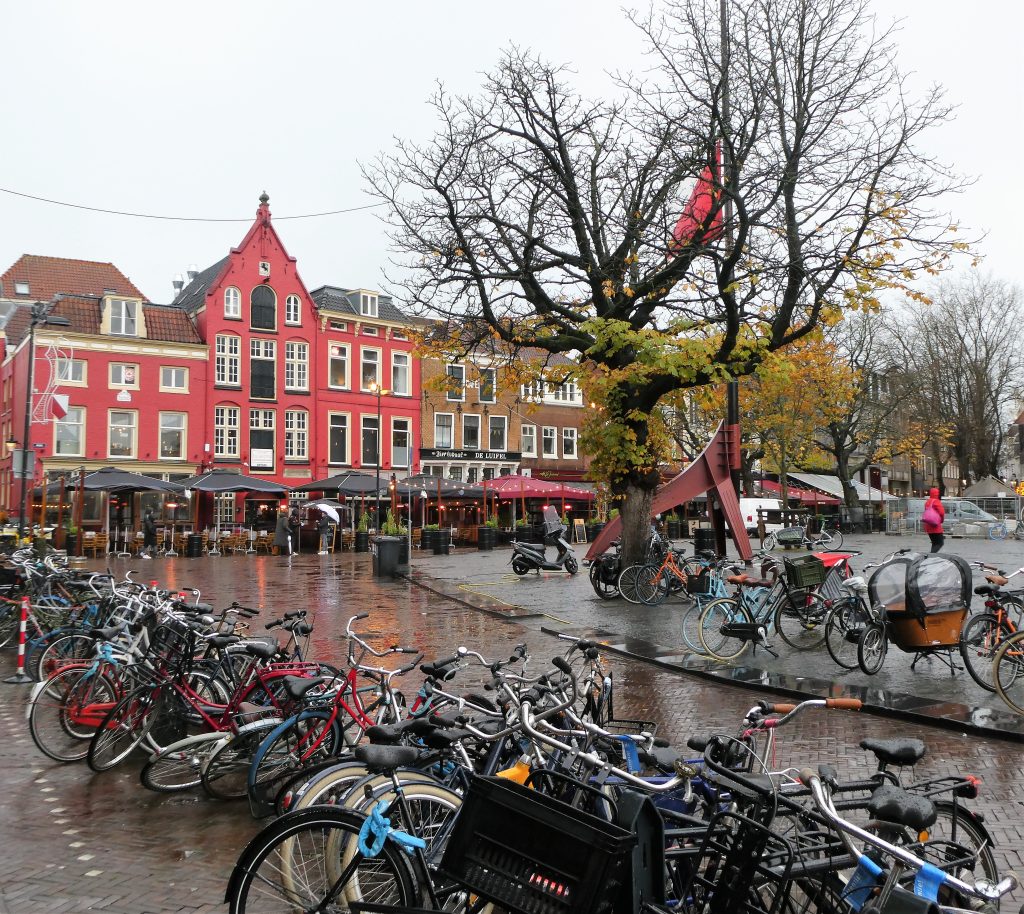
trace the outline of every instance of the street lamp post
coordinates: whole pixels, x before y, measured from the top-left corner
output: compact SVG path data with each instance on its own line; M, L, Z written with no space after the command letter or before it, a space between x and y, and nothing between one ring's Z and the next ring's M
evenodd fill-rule
M37 325L46 324L57 326L70 326L70 321L65 317L49 315L49 309L59 300L59 296L50 302L37 301L32 307L29 331L28 360L29 360L25 404L25 413L21 451L21 491L18 536L19 542L25 534L28 488L27 484L30 429L34 380L34 332Z
M375 527L379 532L380 524L379 512L380 490L380 475L382 452L382 428L381 397L389 392L375 381L370 384L369 389L376 394L377 402L377 428L376 445L375 518Z

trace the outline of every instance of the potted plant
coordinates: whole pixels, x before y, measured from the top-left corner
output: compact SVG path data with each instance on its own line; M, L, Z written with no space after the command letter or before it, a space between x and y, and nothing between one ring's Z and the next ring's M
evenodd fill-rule
M491 517L478 527L478 549L482 551L491 551L497 543L498 521L497 517Z
M64 545L67 555L71 556L77 554L78 528L72 521L66 524L65 530Z
M390 509L375 538L374 565L374 574L378 577L392 577L396 574L399 563L401 548L403 541L399 534L402 528L396 521L393 513Z
M360 518L355 535L354 552L369 552L369 535L370 517L368 513L364 512Z
M422 528L421 539L421 548L426 551L433 551L434 542L436 541L439 528L438 524L427 524Z

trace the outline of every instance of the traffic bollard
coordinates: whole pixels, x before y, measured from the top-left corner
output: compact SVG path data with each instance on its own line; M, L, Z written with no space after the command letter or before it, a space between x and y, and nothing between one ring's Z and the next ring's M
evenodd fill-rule
M21 610L19 631L18 662L17 672L3 681L9 684L24 684L34 681L24 672L24 659L26 638L27 620L30 604L27 596L23 596L21 602Z

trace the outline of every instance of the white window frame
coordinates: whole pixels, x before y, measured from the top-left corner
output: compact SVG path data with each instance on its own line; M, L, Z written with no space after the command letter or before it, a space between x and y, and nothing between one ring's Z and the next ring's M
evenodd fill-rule
M461 430L462 438L462 448L468 450L483 450L483 428L480 414L464 413L462 416L462 426ZM470 447L466 441L466 424L468 419L476 419L477 423L477 445Z
M214 410L214 457L239 458L240 429L240 407L228 405L217 405ZM232 439L234 444L233 449L231 445Z
M379 337L379 328L375 326L363 326L362 331L363 335L373 337Z
M299 296L294 294L289 294L285 300L285 324L293 326L301 326L301 300Z
M545 381L537 379L521 386L521 397L524 401L533 402L539 402L543 400L545 389Z
M182 366L160 366L160 376L159 391L170 393L188 393L190 374L189 368ZM182 381L182 385L168 384L166 379L165 372L181 373Z
M451 363L445 366L446 384L446 400L449 402L465 402L466 396L466 372L465 365L460 363ZM452 380L457 377L460 377L459 391L453 391ZM457 369L461 374L457 375L452 373L453 369Z
M108 369L108 385L110 389L124 389L139 390L139 381L140 367L138 363L119 362L109 362ZM124 377L126 370L131 372L133 380L125 382ZM116 369L120 369L121 381L115 381Z
M455 432L454 413L440 412L434 413L434 421L433 440L435 449L454 449L454 444ZM438 419L445 417L451 420L450 425L451 441L447 444L440 444L438 438Z
M309 412L304 409L295 409L293 410L285 410L285 444L284 456L285 460L308 461L309 457Z
M366 292L360 292L360 316L377 318L379 308L378 295Z
M381 437L383 418L378 423L378 415L375 413L371 414L361 414L360 419L360 466L383 467L385 457ZM365 460L365 450L364 443L366 436L367 422L373 422L377 427L377 448L375 449L374 462L370 463Z
M234 320L242 320L241 303L241 297L240 290L236 287L230 286L224 289L224 311L223 315L225 319Z
M121 298L110 298L110 331L112 335L129 336L133 337L138 336L139 318L139 303L135 301Z
M269 473L276 466L278 457L277 449L276 422L277 410L272 408L258 407L250 407L248 429L250 433L247 440L247 445L250 452L250 462L252 458L251 454L252 446L252 431L270 431L272 443L271 449L273 453L271 468L261 467L254 472Z
M136 459L138 452L138 434L139 414L138 410L120 409L109 409L108 416L107 458L119 460L130 459ZM131 429L131 446L129 454L120 454L116 455L112 453L112 434L115 428L127 427ZM133 422L128 426L113 423L114 414L124 414L132 417Z
M330 411L328 415L327 459L330 466L351 466L352 439L352 426L350 413L335 411ZM331 442L330 433L331 429L335 427L331 421L336 417L344 418L345 436L345 450L344 459L339 462L331 459Z
M508 447L508 418L504 416L489 415L487 426L488 436L488 446L487 450L494 451L507 451ZM492 439L491 424L494 421L501 421L503 428L503 442L500 448L494 447Z
M480 403L487 404L493 404L497 402L497 370L492 367L479 368L480 379L479 380L478 398ZM489 374L492 379L492 394L489 399L485 399L484 394L484 376Z
M241 337L236 334L217 334L215 338L215 384L221 386L240 387L241 349Z
M158 456L160 460L179 461L186 459L187 451L188 414L184 412L166 411L160 411L158 419L159 423L158 432ZM174 457L163 454L163 437L165 430L180 432L181 436L180 453ZM181 423L180 428L172 425L165 425L166 417L175 417L180 419Z
M409 353L405 352L392 351L391 356L391 393L400 396L407 396L411 395L411 358ZM396 380L398 368L404 368L404 374L405 382L401 390ZM404 359L404 365L398 361Z
M562 459L577 459L578 455L578 436L576 427L562 427ZM566 445L571 441L571 453L567 450Z
M412 463L413 435L411 418L393 416L391 423L391 468L406 469L410 467ZM396 448L396 435L400 432L399 425L404 425L402 430L406 436L406 444L404 449L407 455L405 462L400 462L395 458L396 452L401 449Z
M55 457L83 457L85 452L85 439L87 411L86 407L75 406L69 408L65 417L54 421L53 453ZM76 452L59 450L59 431L62 426L78 426L78 448ZM80 414L80 418L72 419L72 414Z
M304 341L285 341L285 390L309 391L308 367L309 353L309 345Z
M328 321L328 330L332 331L347 332L348 330L348 323L345 321L341 321L332 319Z
M86 360L80 359L59 357L56 362L55 371L58 384L62 386L69 386L86 387L88 382L88 364ZM74 378L75 373L80 373L80 377Z
M30 295L30 283L22 281L15 281L14 286L16 295Z
M376 385L381 386L382 382L381 376L383 364L382 349L375 347L366 347L360 347L360 390L364 392L373 392L373 388L365 382L364 373L363 369L367 363L365 357L368 352L375 353L376 377L375 381Z
M558 428L545 426L542 427L541 446L541 457L549 459L558 459ZM548 443L549 439L552 444L552 451L548 451Z
M523 457L537 457L537 426L532 424L523 424L521 427L521 452ZM528 451L527 447L527 439L529 436L530 441L530 446ZM531 431L528 437L527 430Z
M236 497L237 493L232 492L214 493L214 514L213 521L214 525L229 528L235 524Z
M328 369L327 386L332 389L350 389L350 373L351 369L350 344L333 341L328 341ZM344 358L345 367L343 384L337 385L332 383L332 362L336 359ZM336 348L341 351L344 355L338 355L332 354L332 348Z

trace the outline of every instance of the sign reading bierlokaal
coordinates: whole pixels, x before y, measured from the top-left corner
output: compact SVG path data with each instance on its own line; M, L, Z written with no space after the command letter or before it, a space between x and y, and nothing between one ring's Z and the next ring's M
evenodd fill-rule
M479 461L496 461L505 462L518 461L521 457L521 452L487 451L461 450L429 449L420 449L420 459L460 460Z

